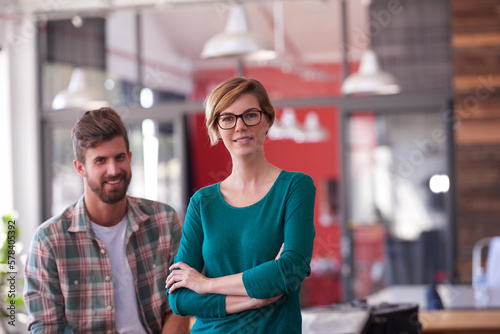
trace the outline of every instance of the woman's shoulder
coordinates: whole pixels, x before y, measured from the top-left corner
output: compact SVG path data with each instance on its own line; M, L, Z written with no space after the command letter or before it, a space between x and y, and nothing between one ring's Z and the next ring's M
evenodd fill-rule
M302 182L314 183L313 179L309 175L302 172L292 171L282 170L280 177L281 179L293 181Z
M193 199L198 200L205 197L210 197L215 196L219 193L218 192L219 183L215 183L201 188L194 193L192 197Z

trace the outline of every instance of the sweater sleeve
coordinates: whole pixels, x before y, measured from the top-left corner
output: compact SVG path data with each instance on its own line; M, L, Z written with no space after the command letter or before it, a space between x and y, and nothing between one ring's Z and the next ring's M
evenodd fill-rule
M310 263L315 235L314 222L314 207L316 190L312 178L302 173L302 177L295 179L291 184L286 195L284 216L284 248L279 259L266 262L243 272L243 282L249 297L262 299L290 293L296 290L307 276L311 275Z
M191 200L187 211L182 232L182 236L178 252L174 259L174 263L183 262L200 272L203 270L204 264L202 253L202 248L204 237L200 214L200 203L203 203L203 198L195 195ZM167 294L172 311L176 314L181 316L190 315L204 318L225 317L225 295L213 294L199 294L187 288L181 288L171 293L167 289Z

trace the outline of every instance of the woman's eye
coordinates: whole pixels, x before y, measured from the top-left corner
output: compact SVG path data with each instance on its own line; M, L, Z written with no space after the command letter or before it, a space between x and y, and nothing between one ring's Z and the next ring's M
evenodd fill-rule
M247 119L249 119L253 118L258 117L258 113L254 112L249 112L251 113L248 113L245 115Z
M221 118L222 122L226 122L229 123L233 121L234 119L234 117L232 116L225 116Z

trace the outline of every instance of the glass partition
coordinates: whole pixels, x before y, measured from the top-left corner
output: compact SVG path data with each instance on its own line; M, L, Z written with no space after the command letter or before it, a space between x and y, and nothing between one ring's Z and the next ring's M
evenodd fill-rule
M348 249L349 271L343 271L351 280L352 298L363 298L392 284L427 284L453 280L450 270L451 231L450 220L453 212L446 197L450 195L449 146L446 120L440 110L417 109L400 111L354 111L347 114L345 120L345 176L347 210L345 218L348 242L352 247Z

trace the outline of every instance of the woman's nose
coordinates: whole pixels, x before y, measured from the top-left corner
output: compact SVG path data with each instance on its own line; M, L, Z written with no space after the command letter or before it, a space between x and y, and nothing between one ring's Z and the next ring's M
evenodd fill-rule
M241 128L245 128L247 127L245 123L244 122L242 117L237 117L236 119L236 123L235 127L236 129Z

